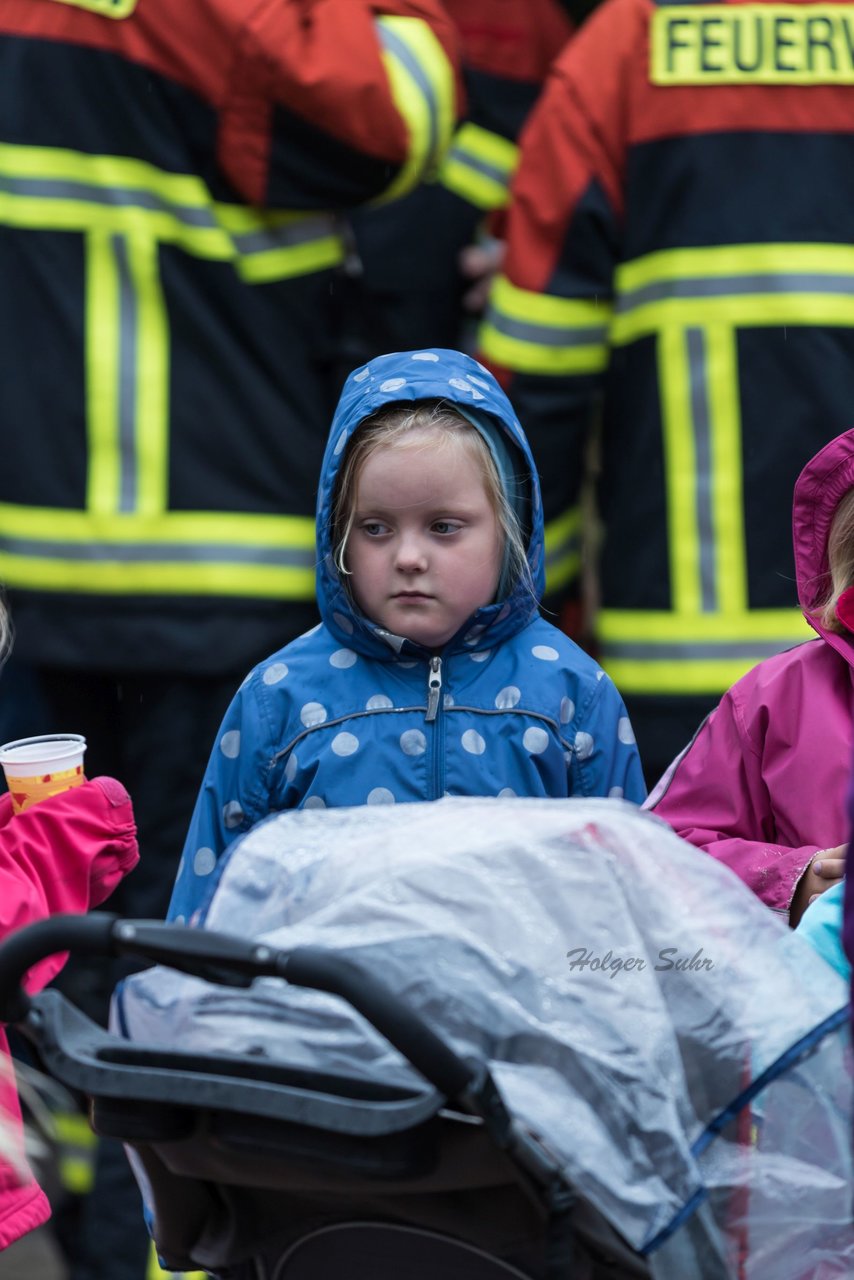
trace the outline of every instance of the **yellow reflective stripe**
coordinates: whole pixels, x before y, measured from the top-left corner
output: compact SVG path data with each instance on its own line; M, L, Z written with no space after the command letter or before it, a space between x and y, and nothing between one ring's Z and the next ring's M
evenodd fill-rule
M420 19L386 15L377 19L384 63L393 99L405 123L409 136L409 152L404 165L382 197L383 201L394 198L410 190L426 177L434 176L439 163L448 148L454 125L455 87L453 69L439 41L427 23Z
M131 15L137 6L138 0L59 0L59 2L96 13L112 19L124 19Z
M708 694L715 696L722 694L754 666L755 661L731 659L694 661L687 659L641 662L629 660L608 659L602 654L601 665L624 695L679 696Z
M447 156L439 171L439 181L450 190L478 208L488 210L504 207L509 201L509 183L518 162L518 147L507 139L468 121L457 131Z
M711 429L710 433L711 495L715 557L715 585L717 602L723 613L741 614L748 608L748 597L744 511L740 399L737 350L734 330L728 326L709 325L706 330L707 347L706 382L710 404Z
M109 234L94 231L88 235L85 259L86 280L85 323L85 367L88 441L87 506L94 515L115 511L118 504L120 458L116 447L115 426L118 410L118 361L115 348L119 331L119 296L116 261Z
M478 345L488 358L516 371L549 375L594 373L604 369L608 360L608 328L612 310L610 302L560 298L518 288L504 276L499 276L492 287L486 319L480 331Z
M177 1272L165 1270L161 1267L154 1242L152 1242L146 1272L146 1280L169 1280L173 1277L178 1280L207 1280L207 1273L203 1271Z
M611 330L611 341L620 345L654 333L668 323L694 327L719 322L745 327L771 325L821 325L854 327L854 250L850 246L809 244L757 244L661 251L619 266L616 274L617 306Z
M560 516L546 524L544 532L544 545L546 561L546 591L553 592L571 581L579 574L581 562L580 540L581 522L581 509L576 507L568 510Z
M665 486L666 490L669 564L672 599L676 612L699 613L701 603L698 566L700 559L699 538L695 501L697 465L692 429L691 393L686 344L682 330L668 325L661 333L657 347L658 380L661 391Z
M56 1112L53 1116L54 1132L59 1148L58 1160L59 1174L63 1187L74 1194L83 1195L91 1191L94 1179L94 1153L97 1140L85 1115L72 1112Z
M7 506L0 506L0 579L14 586L33 586L48 590L100 591L109 594L162 593L245 595L266 598L313 599L315 587L314 519L307 517L246 516L235 513L165 513L156 519L108 514L94 517L86 512Z
M214 201L205 184L195 175L166 173L146 163L119 156L88 155L54 148L19 147L0 143L0 222L28 229L91 231L127 235L143 232L158 241L175 244L194 256L217 261L233 261L246 280L281 279L334 265L343 257L343 246L329 214L311 214L233 206ZM259 247L249 247L253 236Z
M315 593L315 574L313 568L285 568L274 566L232 565L203 561L192 564L157 561L153 552L150 561L77 561L43 558L30 554L19 558L0 550L0 577L7 586L34 589L117 595L144 594L193 596L208 595L251 597L262 599L289 599L312 600Z
M682 645L739 643L779 645L781 649L815 636L815 633L798 610L794 609L758 609L736 614L717 613L688 615L674 612L603 609L597 614L597 631L603 643L670 644Z
M128 238L129 263L136 297L138 338L135 366L135 431L134 440L137 462L137 490L133 509L141 515L157 515L166 508L168 497L169 416L169 340L167 311L160 280L157 244L148 236L135 235Z
M343 263L345 256L343 240L337 236L331 236L301 245L282 248L237 258L236 266L239 276L247 283L269 283L332 268Z

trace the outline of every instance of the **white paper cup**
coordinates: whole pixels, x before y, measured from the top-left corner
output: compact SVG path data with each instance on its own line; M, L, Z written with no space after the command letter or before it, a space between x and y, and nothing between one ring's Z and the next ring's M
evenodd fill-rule
M85 780L83 760L87 740L80 734L52 734L20 739L0 745L0 761L12 799L13 813L19 813L46 798L82 784Z

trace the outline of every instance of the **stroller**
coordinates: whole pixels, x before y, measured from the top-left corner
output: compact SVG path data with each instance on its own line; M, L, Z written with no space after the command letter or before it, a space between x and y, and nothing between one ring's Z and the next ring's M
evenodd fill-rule
M199 929L98 916L55 918L22 931L0 947L0 1015L18 1024L53 1076L90 1096L95 1130L126 1143L161 1257L173 1269L203 1268L229 1280L446 1280L696 1280L780 1280L851 1274L851 1075L845 986L804 943L767 912L726 870L688 848L654 818L615 801L460 800L373 810L304 811L272 817L237 842L220 864ZM141 957L155 966L126 980L114 1003L113 1030L98 1028L54 990L28 1000L17 987L22 974L42 955L64 949Z

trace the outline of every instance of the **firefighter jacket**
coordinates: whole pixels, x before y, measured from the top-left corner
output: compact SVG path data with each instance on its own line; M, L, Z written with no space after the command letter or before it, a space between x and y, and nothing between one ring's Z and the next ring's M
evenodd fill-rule
M756 662L806 637L796 602L789 522L794 479L818 447L851 425L854 391L854 5L791 3L654 4L649 0L608 0L586 20L558 62L527 124L509 218L508 255L480 338L483 357L509 387L544 478L546 517L569 538L578 536L583 458L594 421L601 425L599 504L605 533L600 558L599 655L632 708L632 697L714 699Z
M419 345L462 346L464 328L472 322L462 305L463 292L472 285L460 272L459 255L505 207L509 198L509 183L518 159L517 137L553 62L572 32L572 25L557 0L444 0L459 35L466 96L466 114L434 179L423 184L404 199L379 209L359 210L352 218L355 245L362 271L354 304L356 318L351 337L354 363L391 350L403 350Z
M343 249L334 214L361 201L398 197L439 164L457 113L455 33L437 0L265 0L62 0L0 0L0 421L4 462L0 472L0 579L8 589L16 623L18 655L30 661L115 669L235 670L299 631L314 613L314 497L334 395L326 377L332 343L329 297Z

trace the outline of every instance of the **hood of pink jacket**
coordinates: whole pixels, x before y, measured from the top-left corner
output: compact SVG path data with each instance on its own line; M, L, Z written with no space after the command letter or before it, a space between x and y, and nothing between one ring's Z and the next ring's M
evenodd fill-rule
M854 428L833 439L806 464L796 481L793 503L793 543L799 602L809 623L824 640L854 666L854 637L828 631L812 612L827 598L831 586L827 550L832 520L840 501L854 485Z

